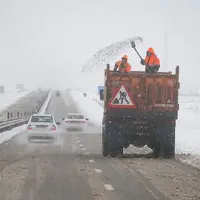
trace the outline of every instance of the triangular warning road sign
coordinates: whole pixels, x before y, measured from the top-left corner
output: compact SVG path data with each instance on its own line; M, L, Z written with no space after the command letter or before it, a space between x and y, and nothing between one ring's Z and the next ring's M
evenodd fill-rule
M134 107L134 108L136 107L134 101L132 100L125 87L122 85L121 87L114 96L115 97L111 99L110 104L111 107Z

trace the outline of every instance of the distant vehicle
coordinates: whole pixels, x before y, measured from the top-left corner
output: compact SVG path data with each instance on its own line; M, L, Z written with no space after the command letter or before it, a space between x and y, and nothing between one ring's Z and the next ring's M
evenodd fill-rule
M35 114L30 117L30 118L27 125L27 134L28 140L29 142L36 139L36 140L38 139L51 140L52 142L57 140L58 134L58 129L57 125L61 124L58 122L56 123L54 118L52 115L44 114Z
M5 87L2 85L0 85L0 93L5 93Z
M87 125L88 118L85 118L83 114L77 113L69 113L64 120L65 127L67 131L78 130L80 131L84 131Z
M58 89L56 92L56 96L59 97L60 97L60 91Z

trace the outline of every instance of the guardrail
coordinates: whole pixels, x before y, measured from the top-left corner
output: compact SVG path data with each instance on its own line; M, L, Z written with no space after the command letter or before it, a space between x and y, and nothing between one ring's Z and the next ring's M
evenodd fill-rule
M15 119L6 121L0 122L0 132L6 131L18 126L25 124L28 120L28 118L17 118L19 119Z
M7 120L0 121L0 133L6 131L10 130L15 127L20 126L27 123L29 119L29 117L33 114L38 113L48 97L50 90L49 90L46 95L42 98L40 102L36 102L38 103L37 107L33 110L31 111L33 112L25 113L19 113L20 116L21 114L21 116L13 118L9 118L13 116L13 113L6 113L8 114L7 116Z

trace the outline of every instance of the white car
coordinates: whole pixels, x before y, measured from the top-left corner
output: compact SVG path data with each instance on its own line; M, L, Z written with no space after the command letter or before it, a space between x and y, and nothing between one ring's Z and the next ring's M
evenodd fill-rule
M61 123L57 122L56 124L54 117L52 115L44 114L35 114L31 116L29 121L27 125L27 133L28 141L40 139L55 141L57 140L58 134L58 125Z
M83 116L85 115L78 113L69 113L64 120L64 125L67 131L76 130L84 131L87 125L87 123L88 119Z

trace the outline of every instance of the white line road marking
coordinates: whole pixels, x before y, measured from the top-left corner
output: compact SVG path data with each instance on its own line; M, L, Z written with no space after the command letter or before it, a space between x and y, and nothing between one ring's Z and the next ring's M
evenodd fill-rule
M113 191L114 190L113 186L108 184L104 184L104 185L106 189L106 190Z
M158 200L157 196L153 193L154 192L149 189L147 189L148 192L152 194L152 197L153 195L155 199Z
M102 173L101 169L95 169L95 172L98 173Z
M90 152L86 152L85 155L90 155Z
M87 160L91 163L94 163L96 161L92 160Z
M82 150L86 150L86 148L82 148Z
M80 143L80 147L83 147L82 143L81 145Z

